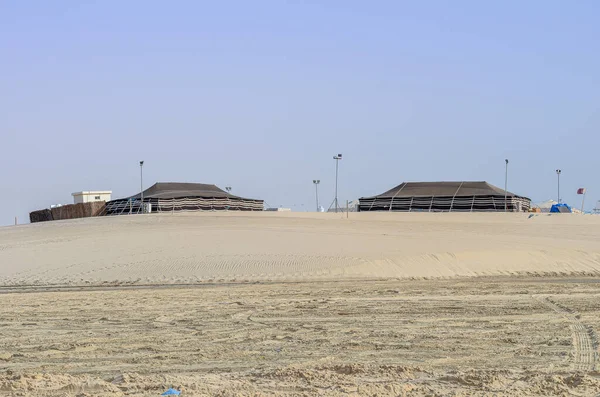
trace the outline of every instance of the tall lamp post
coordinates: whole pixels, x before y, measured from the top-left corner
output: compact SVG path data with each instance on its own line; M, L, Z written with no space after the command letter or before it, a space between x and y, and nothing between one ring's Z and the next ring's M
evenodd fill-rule
M329 208L331 208L331 206L335 205L334 209L337 214L339 206L338 201L338 174L339 162L342 158L342 154L337 154L339 155L333 156L333 158L336 162L336 168L335 189L335 196L334 200L332 204Z
M509 160L507 159L505 159L505 165L506 163L505 170L505 193L504 202L505 212L507 212L507 188L508 170L508 166Z
M318 213L319 211L319 206L318 189L318 185L320 184L320 180L313 180L313 184L315 185L316 195L316 209Z
M558 203L561 203L560 192L560 176L562 172L561 168L556 170L557 176L558 194Z
M143 198L144 200L143 193L143 167L144 161L140 161L139 163L140 167L140 192L141 203L140 208L142 213L144 212L143 205Z

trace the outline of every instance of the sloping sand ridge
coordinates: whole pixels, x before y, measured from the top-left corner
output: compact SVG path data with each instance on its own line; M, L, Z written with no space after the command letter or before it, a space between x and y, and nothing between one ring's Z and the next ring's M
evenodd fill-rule
M529 218L527 214L395 214L351 213L349 220L340 214L198 214L127 216L46 223L0 229L0 285L57 285L117 283L159 284L168 283L194 283L208 281L264 281L390 278L419 278L500 275L535 275L598 274L600 270L600 216L540 215Z

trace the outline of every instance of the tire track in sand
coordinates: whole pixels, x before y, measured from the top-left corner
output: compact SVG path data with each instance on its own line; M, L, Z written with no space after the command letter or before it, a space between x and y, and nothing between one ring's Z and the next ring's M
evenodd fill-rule
M580 370L591 371L595 370L598 359L598 342L596 334L594 330L591 326L586 325L580 321L580 315L571 309L553 301L550 297L536 297L536 299L560 315L569 322L572 334L574 352L574 356L572 365L575 370Z

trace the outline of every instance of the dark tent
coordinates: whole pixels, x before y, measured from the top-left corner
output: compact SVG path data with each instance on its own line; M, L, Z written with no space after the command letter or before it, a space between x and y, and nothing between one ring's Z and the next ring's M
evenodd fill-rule
M187 183L156 183L143 192L143 199L146 212L202 211L230 210L235 211L263 211L263 200L242 198L231 194L211 184ZM106 203L106 215L115 215L141 212L141 193L129 197L115 200Z
M558 203L551 206L550 213L572 213L572 209L571 208L568 204L562 203Z
M528 211L531 205L530 199L505 191L486 182L405 182L377 196L359 198L359 211L389 211L452 212L505 211L505 194L506 196L506 211L513 212Z

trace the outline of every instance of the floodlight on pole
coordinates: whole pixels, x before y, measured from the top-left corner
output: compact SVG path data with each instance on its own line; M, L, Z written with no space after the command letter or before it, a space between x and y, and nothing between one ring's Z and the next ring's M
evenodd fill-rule
M316 195L316 207L318 213L319 211L319 206L318 189L318 185L320 184L320 180L313 180L313 184L315 185Z
M335 156L333 156L333 158L336 162L336 167L335 188L335 197L333 202L331 206L334 206L334 209L337 214L339 206L338 201L338 174L339 162L342 158L342 154L338 154Z
M509 160L507 159L505 159L506 168L505 169L505 185L504 194L505 192L504 199L504 208L506 213L507 211L507 188L508 170L508 166Z
M561 168L556 170L557 178L557 182L558 194L557 192L558 198L558 203L561 203L560 192L560 176L562 172Z
M140 208L142 213L144 212L143 207L143 199L144 201L143 192L143 167L144 161L140 161L139 163L140 167L140 192L141 206Z

